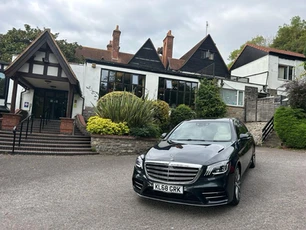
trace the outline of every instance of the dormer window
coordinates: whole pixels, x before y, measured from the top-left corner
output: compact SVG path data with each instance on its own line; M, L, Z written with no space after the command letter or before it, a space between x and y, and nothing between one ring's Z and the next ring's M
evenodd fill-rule
M214 53L208 50L204 50L202 51L201 52L201 59L205 59L214 60Z

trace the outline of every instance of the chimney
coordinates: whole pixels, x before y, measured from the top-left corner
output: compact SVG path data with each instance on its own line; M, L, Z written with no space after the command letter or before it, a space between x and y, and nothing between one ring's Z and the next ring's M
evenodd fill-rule
M162 62L166 68L167 64L168 66L168 58L172 58L173 50L173 41L174 37L171 33L171 30L169 30L164 40L163 41L163 49Z
M120 37L121 31L120 32L119 27L117 24L115 31L114 29L113 34L112 51L112 58L114 59L118 59L119 57L119 51L120 47L119 45L120 41Z
M113 48L112 43L111 39L108 45L107 44L107 49L108 51L112 51L112 46Z

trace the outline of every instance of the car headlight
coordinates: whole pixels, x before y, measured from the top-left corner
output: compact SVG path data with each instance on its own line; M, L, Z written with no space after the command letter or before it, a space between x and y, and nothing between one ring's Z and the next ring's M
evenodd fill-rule
M144 155L143 154L139 156L136 158L135 166L138 168L142 169L143 167L143 163Z
M218 175L223 174L227 172L229 168L229 162L227 161L223 161L216 163L208 166L204 175L206 176L213 175Z

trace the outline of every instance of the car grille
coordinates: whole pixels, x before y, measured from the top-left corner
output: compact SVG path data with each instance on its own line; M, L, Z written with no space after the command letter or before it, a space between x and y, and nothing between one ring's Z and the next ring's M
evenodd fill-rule
M145 169L147 174L149 178L156 181L169 183L176 184L186 184L191 182L195 180L200 170L201 166L202 165L192 164L187 164L172 162L146 162L145 165Z

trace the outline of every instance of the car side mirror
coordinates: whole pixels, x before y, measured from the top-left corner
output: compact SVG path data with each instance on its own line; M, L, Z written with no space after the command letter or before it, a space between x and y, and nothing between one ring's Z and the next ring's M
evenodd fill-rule
M161 134L160 138L163 139L167 136L167 133L162 133L164 134Z
M249 139L249 135L246 133L242 133L244 134L240 134L239 137L241 140L245 140Z

